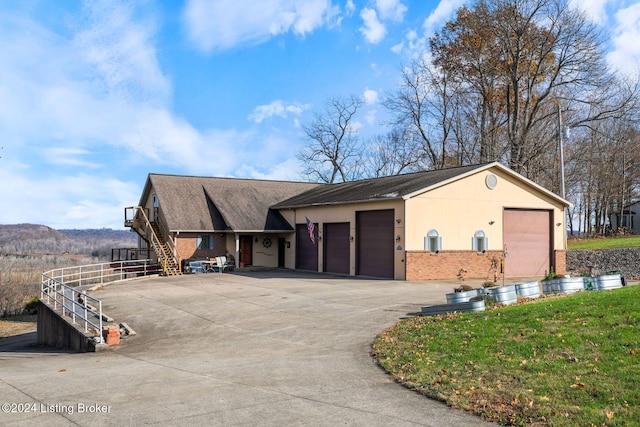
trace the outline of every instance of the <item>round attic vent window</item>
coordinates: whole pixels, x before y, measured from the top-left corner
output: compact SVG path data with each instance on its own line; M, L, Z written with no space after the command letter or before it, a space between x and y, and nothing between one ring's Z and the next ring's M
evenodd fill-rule
M487 187L492 190L497 186L497 179L496 175L492 174L488 174L486 177L485 182Z

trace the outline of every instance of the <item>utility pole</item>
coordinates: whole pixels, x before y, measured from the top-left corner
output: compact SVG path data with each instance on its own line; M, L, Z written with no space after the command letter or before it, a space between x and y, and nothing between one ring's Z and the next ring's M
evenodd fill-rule
M560 174L560 182L561 196L563 199L566 198L565 189L564 165L563 142L563 135L564 131L563 126L561 112L561 105L562 104L558 103L558 124L559 146L559 160L560 166L559 164Z

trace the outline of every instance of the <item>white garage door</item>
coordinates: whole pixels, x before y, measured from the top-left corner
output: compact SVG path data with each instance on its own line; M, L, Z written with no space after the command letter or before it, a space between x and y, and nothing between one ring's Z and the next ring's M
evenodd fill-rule
M545 210L534 210L504 209L504 242L508 255L505 261L505 273L506 277L529 276L541 276L550 270L551 262L552 243L551 238L552 212Z

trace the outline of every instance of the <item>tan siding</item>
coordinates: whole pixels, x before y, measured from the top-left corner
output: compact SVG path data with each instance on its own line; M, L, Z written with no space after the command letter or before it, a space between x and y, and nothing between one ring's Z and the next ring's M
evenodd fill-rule
M323 237L322 233L324 223L349 222L350 234L354 239L350 246L349 262L350 268L350 275L355 275L356 255L356 211L369 210L394 209L396 219L400 219L400 222L394 222L394 236L401 236L401 241L395 244L403 249L394 251L394 279L403 281L405 277L404 258L404 200L393 200L389 201L350 204L292 209L284 209L279 211L290 224L304 224L306 217L318 224L319 237ZM295 253L295 237L287 237L287 241L291 241L291 248L286 249L286 268L295 268L293 257ZM324 271L323 252L323 239L318 239L318 271Z
M549 209L553 211L553 223L561 223L560 227L555 225L553 239L556 250L564 250L564 212L562 206L544 194L534 189L527 184L497 169L493 169L478 173L407 200L406 207L406 226L409 231L406 246L408 250L424 250L423 239L431 229L436 229L442 237L443 250L471 250L472 238L477 230L483 230L489 241L489 250L503 250L502 227L502 213L504 208ZM494 173L498 178L498 186L491 191L485 184L485 179L488 173Z

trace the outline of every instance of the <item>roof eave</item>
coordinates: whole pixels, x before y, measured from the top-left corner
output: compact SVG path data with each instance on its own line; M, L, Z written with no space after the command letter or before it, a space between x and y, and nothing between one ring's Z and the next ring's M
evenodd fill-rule
M216 233L228 234L247 233L260 233L264 234L283 233L289 233L294 232L293 228L291 229L280 230L250 229L228 230L170 230L170 233L207 233L211 234Z
M401 200L404 198L399 196L398 197L378 198L345 201L327 202L307 204L284 206L272 207L272 209L284 210L287 209L295 209L326 206L344 205L348 204L369 203L387 201Z

